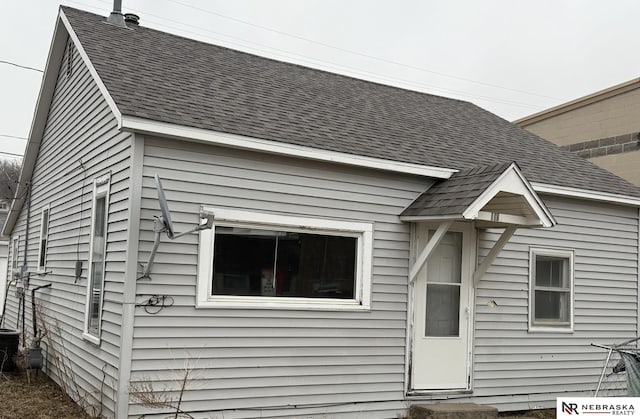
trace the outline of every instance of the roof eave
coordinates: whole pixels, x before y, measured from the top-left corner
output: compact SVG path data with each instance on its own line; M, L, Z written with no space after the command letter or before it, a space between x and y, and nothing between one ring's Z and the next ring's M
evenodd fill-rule
M416 164L333 151L270 140L262 139L210 130L151 120L133 116L123 115L121 121L122 130L146 134L155 135L188 141L212 144L235 148L321 161L344 164L355 166L401 173L443 179L447 179L459 170Z
M596 191L550 184L536 182L532 182L533 189L538 193L542 193L583 199L595 201L599 201L640 207L640 197Z

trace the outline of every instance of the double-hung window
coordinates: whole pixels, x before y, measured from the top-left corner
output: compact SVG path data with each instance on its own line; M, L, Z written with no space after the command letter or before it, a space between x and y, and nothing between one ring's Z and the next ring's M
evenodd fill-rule
M543 330L571 331L573 327L573 252L566 250L531 248L530 253L530 287L529 310L529 330Z
M108 175L94 180L93 194L92 217L90 239L89 272L87 287L87 301L85 325L85 337L94 342L99 343L102 306L102 299L104 287L105 264L108 212L110 181L110 176Z
M40 236L39 245L38 266L38 270L42 271L45 270L46 265L47 253L47 245L49 225L49 219L50 207L51 206L47 205L42 208L41 215L41 221Z
M198 307L234 307L312 309L369 309L370 303L372 241L372 223L276 215L204 207L205 212L212 212L216 220L212 229L200 232L198 287Z

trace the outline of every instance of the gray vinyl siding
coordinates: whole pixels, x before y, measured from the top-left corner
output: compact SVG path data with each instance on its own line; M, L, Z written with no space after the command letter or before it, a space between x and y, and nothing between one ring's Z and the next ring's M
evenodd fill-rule
M291 417L293 411L284 406L300 406L295 414L325 414L354 417L360 411L368 417L394 417L405 408L404 390L407 289L410 225L399 222L398 214L431 183L420 178L209 146L145 138L140 256L144 263L152 244L152 217L159 213L153 174L161 175L176 231L183 231L197 223L200 205L291 215L374 222L372 309L366 312L195 308L198 237L195 233L170 242L164 234L148 281L138 281L137 294L140 301L152 294L164 294L173 297L173 305L153 315L138 307L136 312L133 347L132 382L150 382L158 389L175 387L187 364L193 369L183 400L182 409L201 415L232 417ZM133 401L129 415L156 413Z
M138 280L135 295L123 296L130 207L131 135L118 132L116 120L76 52L70 77L63 62L34 173L28 232L26 204L10 239L19 237L19 265L26 251L29 271L36 271L42 206L51 205L46 274L32 277L31 287L51 282L52 288L38 293L47 325L61 327L70 371L90 404L104 403L104 416L113 416L121 350L122 302L143 304L150 296L166 296L166 308L135 306L131 376L131 384L153 387L169 401L178 399L178 381L190 370L180 408L197 416L235 418L308 416L394 418L408 406L405 389L410 223L401 223L397 215L432 183L420 177L150 137L144 138L139 261L145 264L153 243L153 217L160 214L153 175L161 175L177 233L195 226L201 205L268 213L374 223L371 311L195 308L199 236L193 234L171 241L163 234L149 280ZM474 321L473 395L417 397L416 401L448 399L495 405L504 411L552 406L558 395L589 395L596 385L605 354L588 344L619 342L636 336L638 323L638 208L550 196L543 197L559 224L552 229L520 229L502 251L477 288ZM573 333L534 333L528 331L529 249L533 246L572 250L575 256ZM93 179L111 173L101 343L99 348L81 338L84 327ZM131 398L129 416L165 416L172 409L152 409ZM9 291L5 327L23 327L18 322L15 288ZM500 235L494 230L478 234L479 263ZM58 381L64 381L45 339L44 348L49 355L45 370ZM78 282L73 277L76 258L83 262L83 276ZM31 340L30 314L27 309L26 342Z
M64 55L33 175L29 229L26 231L28 200L24 205L11 237L20 237L19 265L23 264L25 237L28 233L27 265L30 272L37 271L42 206L50 205L50 217L47 250L46 275L31 276L29 292L33 286L51 283L53 287L38 292L37 297L53 337L60 328L65 348L63 355L56 351L66 362L72 377L63 378L65 373L57 368L53 352L46 338L42 343L47 356L44 370L64 387L81 388L87 393L79 395L99 410L100 402L104 403L102 411L105 416L113 416L114 401L111 395L115 392L120 353L122 284L124 276L124 256L127 236L130 135L118 132L116 120L77 51L74 48L71 72L67 72L68 50ZM106 265L102 319L102 341L99 347L82 338L85 316L92 207L93 179L107 173L111 174L108 218ZM17 301L14 291L9 291L6 326L17 326ZM30 309L26 311L26 342L30 343L32 336ZM83 262L82 278L76 282L74 268L77 259ZM27 308L31 303L30 292L27 297Z
M555 406L555 397L583 392L583 396L593 395L607 352L591 346L590 343L611 344L637 337L638 307L638 208L549 196L542 197L558 221L558 225L551 229L519 230L505 247L481 282L476 293L474 385L473 395L476 402L493 404L504 410ZM574 250L574 333L550 333L528 332L529 262L529 247ZM479 235L480 257L486 254L498 236L494 231ZM493 309L487 305L492 299L498 304Z

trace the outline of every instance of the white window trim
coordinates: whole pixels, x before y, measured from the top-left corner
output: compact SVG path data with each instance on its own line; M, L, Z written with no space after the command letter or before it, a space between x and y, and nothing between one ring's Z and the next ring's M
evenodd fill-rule
M212 229L200 231L196 308L237 308L315 310L369 310L371 305L372 262L373 246L373 223L342 221L307 217L289 216L207 207L202 207L203 212L214 214L215 220ZM213 259L213 248L216 226L231 226L280 228L292 232L311 232L319 234L339 235L357 238L357 248L355 298L351 299L288 297L268 297L212 295Z
M39 248L37 264L38 262L38 271L41 272L45 271L46 267L47 249L49 244L48 239L48 234L50 222L50 204L46 204L41 210L41 215L40 219L41 221L40 232L40 236L38 244L38 250ZM44 217L45 211L47 214L47 221L46 232L44 227ZM47 242L44 250L42 247L42 240L46 238ZM40 262L42 259L42 254L44 251L44 264L41 265Z
M546 248L530 248L529 263L529 288L528 311L528 332L572 333L574 330L574 250ZM550 324L534 324L535 284L535 256L545 256L560 257L569 259L569 289L570 293L569 304L569 323L556 325Z
M89 243L90 245L89 254L85 311L85 320L83 338L95 344L100 344L101 328L103 302L105 278L103 273L102 283L100 293L98 315L98 328L94 334L89 328L89 324L91 313L90 303L91 303L92 266L94 249L94 236L96 217L95 215L97 199L105 197L105 231L105 236L103 252L103 265L106 261L106 255L107 233L109 210L110 174L94 179L93 186L93 190L91 224Z

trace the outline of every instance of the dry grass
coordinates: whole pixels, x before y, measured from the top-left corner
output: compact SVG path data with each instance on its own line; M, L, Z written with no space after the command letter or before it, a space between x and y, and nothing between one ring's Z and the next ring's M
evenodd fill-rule
M41 371L38 375L32 374L30 383L25 372L13 375L13 373L0 374L0 419L61 419L65 418L82 419L89 419L90 417L60 389L61 388L44 374Z
M80 406L75 403L49 378L42 371L36 376L33 372L29 380L25 372L15 374L11 373L4 374L0 373L0 419L91 419ZM556 418L555 409L545 409L516 412L501 412L499 416L524 416L528 418L551 419ZM177 417L191 417L177 408L172 403L157 405L157 400L151 400L156 407L169 407L176 411ZM151 389L147 391L141 391L140 395L152 396L156 397L158 392Z

